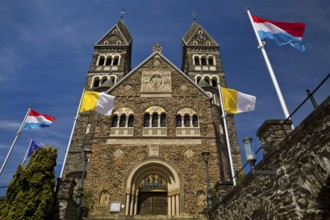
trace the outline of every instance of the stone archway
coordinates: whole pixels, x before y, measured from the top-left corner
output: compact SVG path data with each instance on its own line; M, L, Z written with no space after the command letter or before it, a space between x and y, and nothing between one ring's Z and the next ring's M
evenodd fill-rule
M165 195L167 198L167 215L180 215L180 180L178 174L174 168L169 164L163 161L155 159L151 159L138 164L131 171L128 176L126 183L126 208L125 215L138 215L139 194L140 190L139 191L141 181L148 175L158 175L163 178L167 185L167 191Z

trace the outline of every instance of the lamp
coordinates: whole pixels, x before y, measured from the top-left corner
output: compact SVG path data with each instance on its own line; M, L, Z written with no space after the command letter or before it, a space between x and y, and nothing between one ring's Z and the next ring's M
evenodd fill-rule
M80 205L81 205L83 194L83 188L85 176L86 172L87 164L89 157L92 152L91 149L87 148L83 150L84 154L84 164L82 176L80 182L80 188L78 189L77 204Z
M210 151L206 150L204 150L201 155L202 155L202 157L205 163L206 176L207 190L207 195L206 199L207 203L207 208L210 209L211 209L213 205L211 192L210 185L210 181L208 169L208 163L210 156Z
M256 161L256 156L254 152L254 148L252 144L252 139L251 137L247 137L243 139L244 149L246 157L247 162L251 163L251 162L255 163Z
M276 175L276 170L256 170L255 168L256 156L254 152L254 148L252 143L252 139L251 137L247 137L243 139L244 151L245 151L246 161L250 164L251 172L252 174L263 175Z

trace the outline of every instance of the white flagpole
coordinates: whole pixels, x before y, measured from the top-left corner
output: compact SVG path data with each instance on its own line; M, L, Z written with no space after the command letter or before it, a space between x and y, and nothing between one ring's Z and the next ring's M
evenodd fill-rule
M264 43L262 42L258 33L254 25L254 23L249 8L247 8L247 13L251 22L253 28L259 45L258 46L262 53L268 69L270 75L279 99L283 111L286 118L289 118L290 114L289 113L281 91L279 86L274 72L267 55L266 51L264 47Z
M21 124L19 129L12 144L8 153L6 157L0 170L0 175L1 177L1 173L2 173L5 166L11 153L22 130L25 123L26 119L28 116L31 110L31 106L30 105L25 116L22 123Z
M61 172L59 177L61 178L63 174L65 165L67 158L69 150L69 149L72 139L75 127L79 112L79 111L81 104L82 100L85 90L84 88L81 96L79 105L75 116L73 125L72 129L68 143L64 159L62 166Z
M228 152L230 167L233 183L234 187L236 184L236 179L233 164L231 150L230 144L229 137L227 129L226 119L225 118L226 114L225 114L223 102L221 90L220 83L218 85L219 98L222 112L222 116L221 116L223 120L225 135L226 143Z
M22 162L22 164L23 166L27 158L28 153L30 149L33 139L32 138L27 149L26 153Z

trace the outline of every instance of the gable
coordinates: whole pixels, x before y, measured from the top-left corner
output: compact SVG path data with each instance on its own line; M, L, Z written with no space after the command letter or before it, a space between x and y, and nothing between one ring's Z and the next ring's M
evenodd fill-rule
M108 31L96 44L96 46L104 46L108 45L115 46L115 45L128 46L131 42L132 38L126 27L124 23L120 20L117 24Z
M195 21L194 22L188 30L182 39L185 46L214 46L218 47L219 46L218 44L210 35L204 28Z
M211 99L210 98L207 93L201 88L185 74L167 59L159 52L155 52L128 74L123 78L114 86L107 91L110 95L120 87L125 87L128 93L131 93L128 91L134 87L134 91L133 94L142 97L172 97L178 95L182 95L184 96L188 94L196 96L202 96L207 99Z

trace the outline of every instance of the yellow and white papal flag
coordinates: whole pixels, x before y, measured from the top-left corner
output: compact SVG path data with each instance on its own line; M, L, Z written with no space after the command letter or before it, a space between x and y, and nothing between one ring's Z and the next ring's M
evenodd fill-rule
M223 88L221 88L221 91L223 100L224 110L228 113L236 114L238 113L254 111L256 102L256 97L251 95L245 94L233 89Z
M81 104L79 111L79 113L87 111L94 110L100 114L105 115L111 115L114 105L114 101L115 97L107 94L105 93L101 93L90 91L84 91L84 92Z

